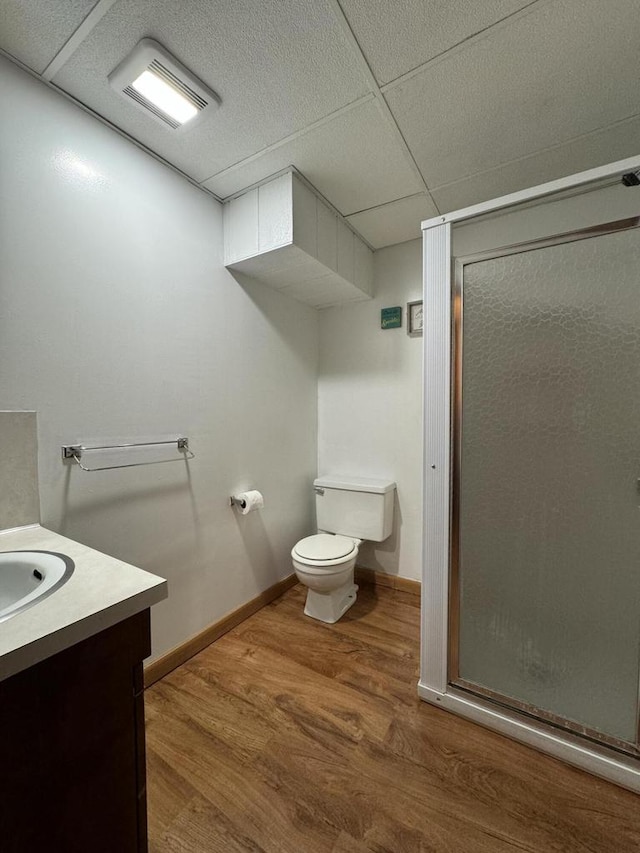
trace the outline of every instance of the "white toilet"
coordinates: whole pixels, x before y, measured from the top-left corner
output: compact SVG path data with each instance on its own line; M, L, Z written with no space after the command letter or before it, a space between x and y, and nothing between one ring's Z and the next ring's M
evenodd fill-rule
M314 480L318 534L304 538L295 545L291 553L295 572L300 582L309 587L304 612L307 616L329 623L335 623L355 602L358 588L354 581L354 568L362 540L383 541L392 533L395 483L389 481L356 477L327 476Z

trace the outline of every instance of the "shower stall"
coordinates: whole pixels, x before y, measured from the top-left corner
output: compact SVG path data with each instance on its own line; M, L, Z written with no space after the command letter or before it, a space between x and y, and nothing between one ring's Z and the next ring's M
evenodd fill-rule
M640 169L640 156L424 222L425 487L421 697L636 791L640 791L639 704L640 652L640 189L621 178Z

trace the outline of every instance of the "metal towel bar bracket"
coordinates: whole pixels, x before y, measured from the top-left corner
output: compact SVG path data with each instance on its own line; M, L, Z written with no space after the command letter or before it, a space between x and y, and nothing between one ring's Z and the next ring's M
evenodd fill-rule
M73 445L63 445L61 449L63 461L75 461L82 470L89 472L135 467L154 464L160 464L164 462L175 462L195 458L195 454L189 450L189 438L180 436L176 439L152 442L142 442L95 446ZM175 445L177 450L184 454L182 458L166 459L97 467L88 467L82 464L81 459L84 453L92 451L109 450L115 450L142 447L167 446L165 445Z

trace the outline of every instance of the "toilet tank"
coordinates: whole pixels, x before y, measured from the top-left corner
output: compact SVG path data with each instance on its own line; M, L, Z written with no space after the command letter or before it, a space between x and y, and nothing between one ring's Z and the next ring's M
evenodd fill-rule
M392 533L394 499L396 484L390 481L357 477L325 476L315 480L317 524L319 530L371 541L383 541Z

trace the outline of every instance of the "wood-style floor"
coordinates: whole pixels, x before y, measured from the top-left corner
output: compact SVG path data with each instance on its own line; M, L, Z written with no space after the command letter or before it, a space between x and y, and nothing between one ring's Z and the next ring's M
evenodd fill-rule
M146 691L150 853L366 853L508 853L524 851L542 853L632 853L640 850L640 798L417 700L419 601L411 593L363 587L352 610L333 627L303 617L304 590L297 586Z

